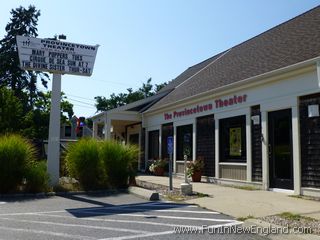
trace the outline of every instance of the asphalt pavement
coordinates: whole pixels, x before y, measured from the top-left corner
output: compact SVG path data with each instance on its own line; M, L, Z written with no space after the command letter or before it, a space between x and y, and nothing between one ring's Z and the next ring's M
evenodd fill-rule
M213 239L262 240L267 238L251 234L230 233L241 229L241 223L231 217L190 204L183 204L159 201L151 202L130 194L106 195L73 195L26 199L26 198L0 199L0 240L31 240L78 239L82 240L137 239Z

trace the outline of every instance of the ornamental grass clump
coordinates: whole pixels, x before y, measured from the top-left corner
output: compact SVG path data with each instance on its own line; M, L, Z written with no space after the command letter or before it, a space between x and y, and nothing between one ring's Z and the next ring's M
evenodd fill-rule
M25 139L18 135L5 135L0 137L0 193L17 192L18 186L22 184L23 180L28 176L26 176L27 170L31 168L35 160L36 156L36 151L32 144L31 144Z
M133 145L123 145L117 142L113 141L105 141L101 143L100 158L104 165L110 187L115 188L124 188L128 186L128 181L129 177L133 177L135 175L137 166L136 165L138 157L138 148Z
M107 185L107 177L103 162L99 156L99 152L102 144L94 139L88 139L84 138L75 143L70 145L67 150L66 159L66 166L70 175L75 178L79 180L81 186L86 190L105 188Z
M49 176L47 172L47 166L45 161L42 161L38 162L33 162L29 164L25 174L26 183L25 181L26 187L26 191L29 192L33 193L42 192L47 192L48 190Z

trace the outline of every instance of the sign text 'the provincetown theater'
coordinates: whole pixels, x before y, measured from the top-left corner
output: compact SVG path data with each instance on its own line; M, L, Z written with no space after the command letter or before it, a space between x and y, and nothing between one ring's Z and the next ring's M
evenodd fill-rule
M171 113L164 113L164 119L166 120L170 120L172 119L195 114L209 111L213 110L213 104L209 103L208 104L198 105L191 107L184 108L183 110L176 110ZM222 108L234 105L241 104L247 101L247 95L245 94L243 95L235 95L231 97L217 99L214 101L216 109L221 108Z

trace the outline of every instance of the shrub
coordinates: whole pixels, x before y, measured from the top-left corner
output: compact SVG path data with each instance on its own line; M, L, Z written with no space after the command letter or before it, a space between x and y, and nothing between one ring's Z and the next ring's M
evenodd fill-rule
M101 147L100 158L103 163L108 177L108 181L111 187L118 188L128 187L128 176L134 176L136 171L136 163L138 156L138 148L133 145L123 145L118 143L114 141L104 141Z
M16 135L5 135L0 137L0 192L2 193L13 192L17 189L18 185L22 183L22 179L25 174L27 168L29 164L33 162L35 158L35 148L25 139L20 136Z
M76 143L70 144L67 150L66 159L66 166L71 176L79 180L80 184L85 190L92 189L97 189L105 187L106 183L106 174L104 170L104 166L103 162L99 159L99 151L100 143L93 139L81 139Z
M25 174L26 180L26 190L33 193L40 192L46 192L48 189L49 176L47 172L47 166L45 161L40 161L42 162L32 162L28 167Z

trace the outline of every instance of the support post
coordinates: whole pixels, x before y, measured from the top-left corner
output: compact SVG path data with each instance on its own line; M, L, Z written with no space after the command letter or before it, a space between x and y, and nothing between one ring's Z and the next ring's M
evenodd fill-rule
M61 87L61 74L53 74L52 84L51 103L50 119L49 126L48 152L47 161L47 165L48 171L50 178L50 185L53 186L57 185L59 182L60 158L60 117Z
M299 110L297 106L293 106L295 107L292 107L292 131L293 151L293 164L294 190L294 194L296 195L300 195L301 193L301 165L300 144L300 137L299 114Z

